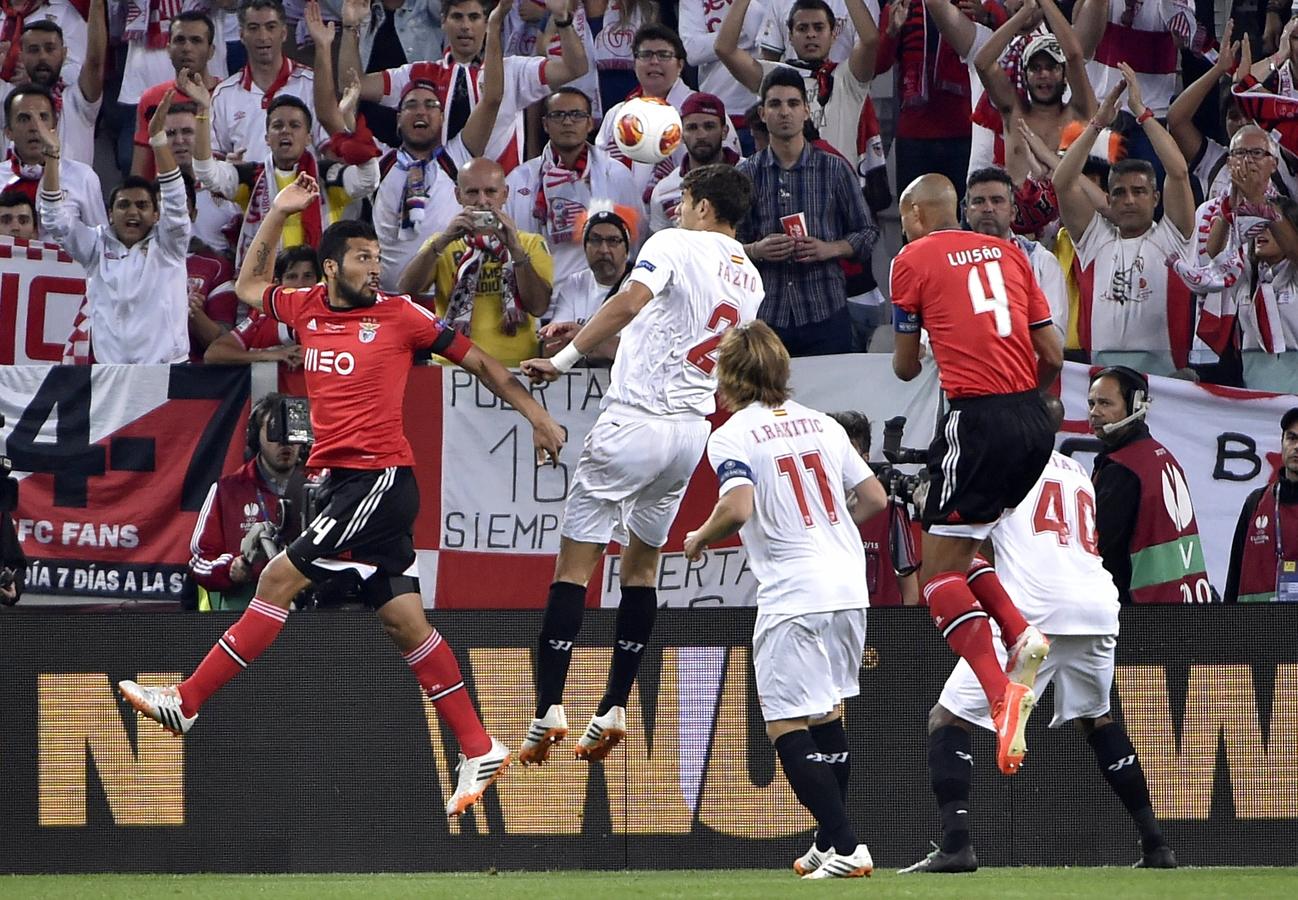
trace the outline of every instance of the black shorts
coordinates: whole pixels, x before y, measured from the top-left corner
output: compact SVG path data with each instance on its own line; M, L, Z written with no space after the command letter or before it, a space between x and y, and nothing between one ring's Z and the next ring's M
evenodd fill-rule
M953 399L928 451L929 488L923 516L924 525L976 525L996 522L1006 510L1016 507L1030 492L1048 462L1054 446L1054 430L1040 393L1034 390L1017 394Z
M331 469L320 493L319 511L311 523L286 551L290 561L302 572L316 582L329 578L351 562L365 580L376 574L386 577L402 576L414 564L413 528L419 507L419 490L411 467L391 467L377 470Z

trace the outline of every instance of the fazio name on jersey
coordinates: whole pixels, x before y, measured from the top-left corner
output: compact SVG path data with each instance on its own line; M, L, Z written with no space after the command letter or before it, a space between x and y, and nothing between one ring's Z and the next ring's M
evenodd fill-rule
M980 247L971 249L947 253L947 258L950 265L954 267L976 264L984 261L1002 259L1002 249L995 247Z
M737 266L721 261L718 267L718 277L724 283L729 283L740 287L747 291L752 292L757 291L757 282L754 275Z

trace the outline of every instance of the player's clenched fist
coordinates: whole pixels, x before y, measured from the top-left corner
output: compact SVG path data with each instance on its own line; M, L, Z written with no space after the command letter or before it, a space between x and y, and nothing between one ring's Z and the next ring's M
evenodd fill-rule
M561 373L554 365L551 360L543 358L534 358L523 361L520 365L520 370L533 384L550 383L557 381Z

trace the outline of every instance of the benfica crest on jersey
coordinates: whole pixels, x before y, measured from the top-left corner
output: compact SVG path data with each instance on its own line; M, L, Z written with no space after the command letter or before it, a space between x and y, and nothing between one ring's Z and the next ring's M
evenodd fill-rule
M380 323L376 320L371 318L365 318L360 321L358 337L361 343L370 343L375 340Z

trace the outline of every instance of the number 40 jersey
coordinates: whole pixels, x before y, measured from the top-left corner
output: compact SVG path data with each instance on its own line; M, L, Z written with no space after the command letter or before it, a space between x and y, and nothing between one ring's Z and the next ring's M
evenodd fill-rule
M709 416L715 409L715 352L726 329L755 318L764 294L761 277L737 240L715 232L671 228L652 235L643 246L627 281L639 282L653 292L653 298L623 330L603 405L619 402L659 415Z
M1088 473L1079 463L1055 451L1027 498L1010 514L1000 520L991 533L996 555L996 570L1005 589L1027 620L1047 634L1117 635L1119 607L1118 592L1098 553L1094 490Z
M971 397L1020 393L1038 387L1036 357L1029 331L1052 326L1051 310L1025 254L1016 244L996 237L956 230L938 230L905 246L891 264L891 299L897 309L894 319L898 333L912 333L927 329L943 389L948 397Z

